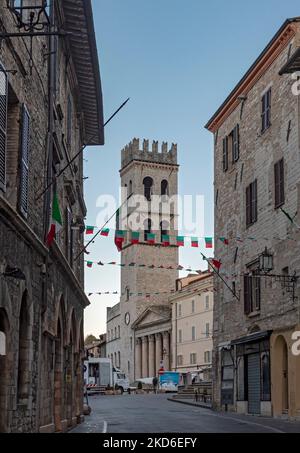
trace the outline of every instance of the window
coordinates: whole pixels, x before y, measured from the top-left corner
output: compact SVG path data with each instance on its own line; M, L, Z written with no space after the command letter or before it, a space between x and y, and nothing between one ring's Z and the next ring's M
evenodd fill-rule
M152 226L152 222L151 219L146 219L144 222L144 241L147 241L148 239L148 234L151 233Z
M197 362L197 354L195 353L191 353L190 356L190 363L191 365L195 365Z
M161 221L163 222L160 222L160 228L161 238L161 242L165 242L163 240L163 236L167 236L168 234L169 222L165 221Z
M261 302L261 296L260 277L245 275L244 278L244 310L246 315L249 315L251 313L256 312L260 310Z
M5 190L6 188L6 146L7 124L7 118L8 88L7 75L5 71L4 73L4 68L0 64L0 189Z
M236 125L231 134L232 136L232 162L234 163L238 161L239 159L239 125Z
M228 137L225 137L223 140L223 170L225 173L228 169Z
M269 351L266 351L261 353L261 397L262 401L270 401L271 399L271 388L270 367L270 355Z
M128 361L128 373L130 373L130 361Z
M191 303L191 312L194 313L195 311L195 300L192 300Z
M285 199L284 184L284 159L279 160L274 166L274 170L275 192L275 208L277 208L284 204Z
M116 326L114 331L115 335L115 338L117 338L117 330Z
M181 317L182 315L182 308L181 304L178 304L178 316Z
M129 182L129 194L130 196L133 192L133 184L131 179Z
M144 189L144 194L145 198L149 201L151 201L152 190L153 184L153 179L149 177L145 177L143 181Z
M130 348L131 352L133 348L133 340L131 336L130 338Z
M207 311L210 307L209 306L209 296L207 295L205 299L205 307Z
M257 180L254 181L254 182L249 185L246 189L246 223L247 227L252 225L253 224L257 221Z
M119 350L118 355L118 366L120 369L121 365L121 355Z
M211 353L210 351L206 351L204 354L204 362L206 363L210 363L211 361Z
M129 301L130 297L130 288L128 287L127 286L125 290L126 296L126 301Z
M67 105L67 145L71 145L71 140L72 122L72 104L71 95L68 96Z
M183 356L182 355L178 355L177 358L177 364L178 366L182 366L183 364Z
M167 196L168 194L168 182L167 180L163 180L161 183L161 195L163 196Z
M210 324L208 323L206 323L206 331L205 332L206 338L208 338L210 334Z
M182 343L182 330L179 330L178 333L178 343Z
M262 98L262 116L261 114L262 120L262 133L266 131L271 125L271 87L264 95Z
M118 338L120 338L120 326L118 326Z
M192 330L192 341L195 341L196 339L196 329L193 325Z
M27 109L25 105L23 105L22 110L22 115L21 138L21 145L20 168L20 178L19 201L19 208L21 213L26 217L28 212L28 193L29 181L28 183L29 175L29 171L30 133L30 117Z

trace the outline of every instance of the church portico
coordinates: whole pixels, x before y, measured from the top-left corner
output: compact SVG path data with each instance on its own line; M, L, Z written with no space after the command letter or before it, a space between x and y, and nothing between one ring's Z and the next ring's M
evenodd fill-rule
M132 326L135 333L135 379L153 377L157 375L160 368L163 364L164 370L170 370L170 343L171 321L169 308L164 306L152 306L145 310Z

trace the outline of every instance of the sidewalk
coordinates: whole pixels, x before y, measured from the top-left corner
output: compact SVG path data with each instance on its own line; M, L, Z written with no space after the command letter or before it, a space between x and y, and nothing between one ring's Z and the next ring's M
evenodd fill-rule
M95 433L99 434L100 433L106 433L107 431L107 423L101 415L97 414L97 412L92 410L91 414L89 416L85 416L85 421L73 429L68 432L71 433L91 433L91 434Z
M209 409L213 409L212 408L211 404L206 403L202 402L195 402L195 401L191 399L179 398L174 398L170 397L169 399L168 397L168 401L173 401L171 402L179 403L192 406Z

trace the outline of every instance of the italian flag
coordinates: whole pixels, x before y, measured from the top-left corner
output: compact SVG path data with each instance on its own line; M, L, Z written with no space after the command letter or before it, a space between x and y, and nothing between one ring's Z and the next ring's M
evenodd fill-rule
M205 245L207 249L212 249L213 247L213 238L209 237L206 237L205 240Z
M86 234L88 235L92 235L94 232L94 227L92 226L87 226L86 229Z
M191 246L195 248L198 248L199 246L198 238L192 237L191 240Z
M88 268L92 268L93 264L93 262L89 261L87 261L87 266Z
M50 247L59 231L62 229L62 219L59 204L57 193L55 193L53 198L52 209L52 219L51 224L46 240L46 244L49 248Z
M125 232L122 230L117 230L115 234L115 244L119 252L121 252L123 247L123 244L125 240Z
M222 242L226 245L229 245L229 240L227 238L221 237L220 240Z
M138 232L132 232L131 235L131 244L138 244L139 242L140 233Z
M184 236L177 236L176 240L177 246L182 247L184 246L184 238L185 240Z
M147 236L147 240L148 244L155 244L155 234L153 233L148 233Z
M101 236L108 237L110 230L111 229L106 228L102 230L100 234Z
M164 246L170 246L170 236L168 235L163 235L162 238L162 242Z
M213 260L211 261L214 267L219 271L221 267L222 264L221 261L215 259L211 259Z

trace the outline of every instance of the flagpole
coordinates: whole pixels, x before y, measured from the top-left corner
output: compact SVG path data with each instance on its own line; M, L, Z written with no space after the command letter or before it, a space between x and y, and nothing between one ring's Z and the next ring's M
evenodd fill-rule
M206 257L201 253L202 256L205 261L207 261L207 262L209 266L213 271L223 282L233 295L239 302L240 300L239 298L232 289L223 278L218 271L214 268Z
M59 171L59 172L40 194L36 197L35 201L37 201L51 188L54 183L71 165L77 158L81 155L88 145L86 143L79 151L68 163L63 169ZM130 99L129 97L115 112L108 120L104 123L103 128L110 122L125 105ZM92 141L98 134L95 134L91 137L90 137L88 141Z
M92 242L94 242L94 241L103 230L106 226L113 218L117 213L128 201L133 194L132 192L121 205L113 214L98 231L93 237L87 244L88 245L84 246L77 256L75 257L74 262L84 253Z

